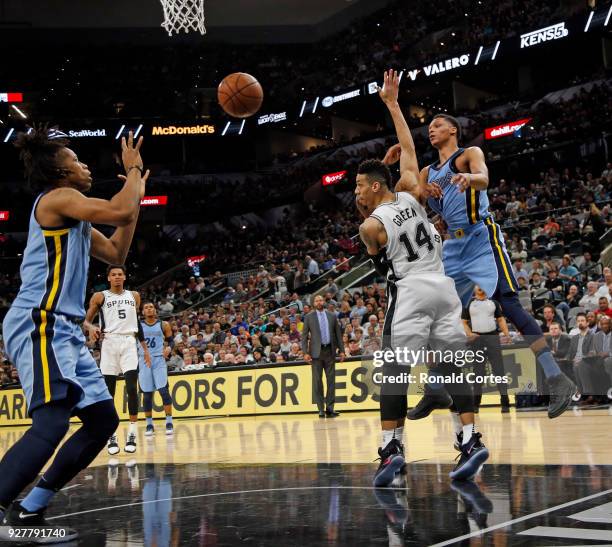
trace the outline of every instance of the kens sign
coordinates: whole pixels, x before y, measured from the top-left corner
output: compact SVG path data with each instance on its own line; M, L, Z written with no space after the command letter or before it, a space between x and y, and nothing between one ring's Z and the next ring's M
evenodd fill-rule
M565 23L564 22L546 27L524 34L520 35L520 48L525 48L537 45L543 42L560 39L568 36L569 32L565 27Z

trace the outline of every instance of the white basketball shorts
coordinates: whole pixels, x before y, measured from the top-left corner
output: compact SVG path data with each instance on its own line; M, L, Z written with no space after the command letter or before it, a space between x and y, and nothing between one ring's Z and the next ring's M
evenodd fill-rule
M408 275L396 282L388 282L388 303L383 332L383 346L390 349L407 348L416 352L427 348L440 351L460 349L465 346L466 337L461 318L462 305L456 291L454 281L441 273L416 273Z
M138 354L137 349L138 341L136 337L132 335L114 334L104 334L101 350L100 369L103 375L112 375L117 376L128 371L138 369Z

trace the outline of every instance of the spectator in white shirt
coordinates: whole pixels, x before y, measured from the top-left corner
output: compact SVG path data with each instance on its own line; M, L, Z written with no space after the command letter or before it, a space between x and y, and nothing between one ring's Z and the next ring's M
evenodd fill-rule
M172 312L174 308L173 304L166 299L162 299L160 304L159 306L160 312L162 312L168 314L172 313Z
M598 309L599 305L599 297L597 293L597 286L598 288L597 282L591 281L587 283L587 293L581 298L579 302L579 306L584 307L588 311L592 311Z
M612 289L612 283L609 283L609 284L600 286L596 294L597 294L598 298L601 297L607 297L610 301L611 295L610 297L610 292Z
M184 340L187 346L190 343L189 336L190 333L189 328L187 325L183 325L180 330L177 334L174 339L175 344L179 343L185 336L187 340Z
M310 275L311 280L312 278L320 275L320 272L318 264L313 258L308 255L305 258L305 259L307 266L307 270Z

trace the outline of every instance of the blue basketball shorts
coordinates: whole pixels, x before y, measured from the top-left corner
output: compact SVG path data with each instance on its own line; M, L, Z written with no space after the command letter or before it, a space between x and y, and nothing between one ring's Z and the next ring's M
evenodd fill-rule
M463 306L467 306L472 296L475 284L480 286L490 299L516 292L519 288L514 276L511 263L500 227L490 217L464 230L461 237L457 237L457 232L449 231L452 238L445 241L443 247L443 262L446 275L454 280L456 289Z
M163 356L151 356L151 368L147 367L144 362L144 358L140 357L139 372L138 378L139 380L140 390L143 392L153 392L162 388L168 384L168 371L166 362Z
M72 407L83 408L95 403L111 398L103 377L96 363L85 344L85 338L80 325L69 320L66 316L39 309L26 309L12 306L3 322L3 332L7 354L11 362L16 366L24 393L26 397L29 415L39 406L55 401L68 400Z

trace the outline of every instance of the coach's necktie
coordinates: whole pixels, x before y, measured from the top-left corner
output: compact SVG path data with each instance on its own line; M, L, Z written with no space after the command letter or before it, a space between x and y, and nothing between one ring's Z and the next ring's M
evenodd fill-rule
M330 343L329 338L329 330L327 316L325 312L321 312L320 317L321 341L322 345L327 345Z

